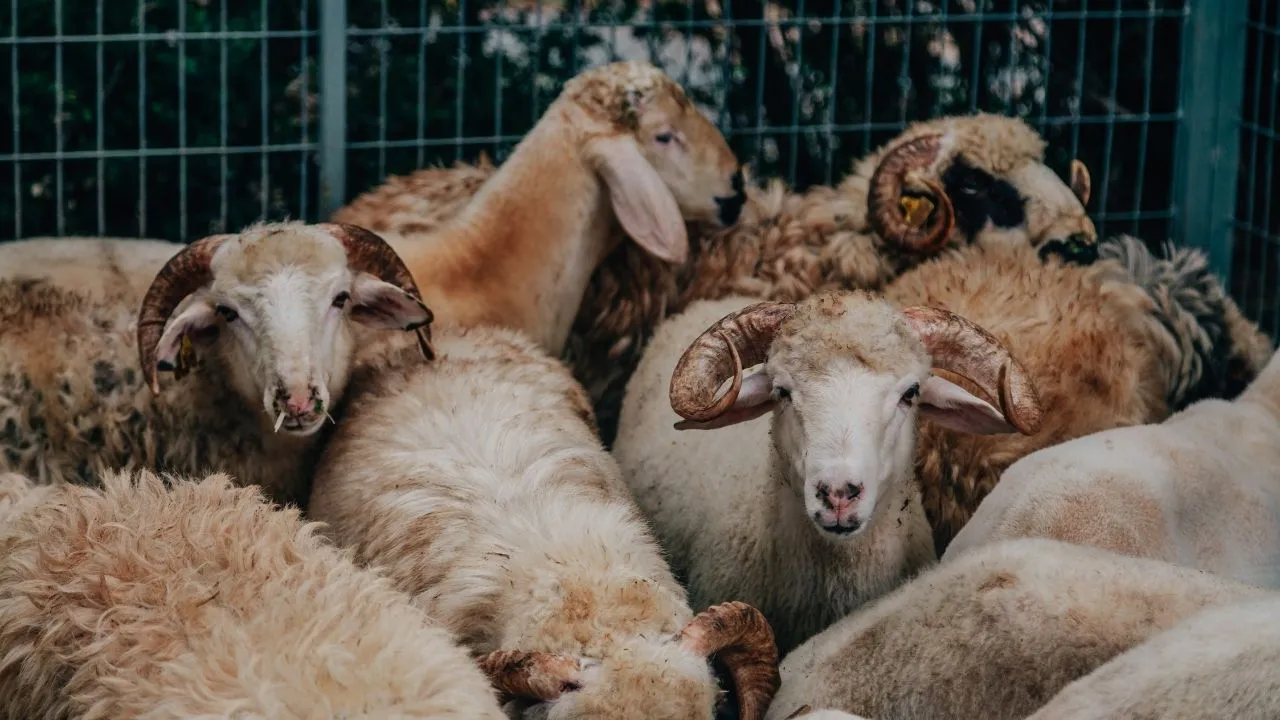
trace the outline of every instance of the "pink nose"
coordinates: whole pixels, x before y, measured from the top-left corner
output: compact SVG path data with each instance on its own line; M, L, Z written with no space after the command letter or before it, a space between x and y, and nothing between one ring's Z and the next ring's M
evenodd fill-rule
M822 494L823 503L833 512L838 519L843 519L852 513L854 505L862 491L862 484L844 483L832 487L824 485L819 488Z
M297 416L308 414L315 410L315 400L310 390L296 390L290 393L285 403L285 409L290 415Z

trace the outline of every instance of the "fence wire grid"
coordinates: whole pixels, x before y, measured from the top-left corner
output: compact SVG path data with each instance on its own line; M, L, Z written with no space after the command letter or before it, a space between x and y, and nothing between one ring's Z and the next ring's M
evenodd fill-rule
M982 110L1024 117L1046 137L1050 166L1064 175L1072 158L1083 159L1095 178L1090 211L1103 234L1130 232L1154 244L1169 239L1206 248L1248 313L1280 334L1276 286L1280 211L1273 212L1280 64L1279 0L507 0L274 0L72 0L0 0L0 74L12 87L0 99L0 239L61 235L134 236L186 241L262 219L324 219L333 209L393 174L478 158L481 152L500 162L569 79L583 68L618 59L649 59L684 84L758 176L784 176L798 189L838 181L859 157L917 119Z

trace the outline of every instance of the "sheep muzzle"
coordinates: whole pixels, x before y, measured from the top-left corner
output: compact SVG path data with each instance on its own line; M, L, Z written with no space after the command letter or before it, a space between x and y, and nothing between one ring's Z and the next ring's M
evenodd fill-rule
M969 320L944 309L916 305L902 311L931 355L936 368L953 373L973 383L1019 432L1029 436L1037 432L1043 419L1043 412L1037 390L1025 368L999 340L986 330Z
M759 610L745 603L735 601L714 606L702 612L679 632L676 639L692 653L707 657L718 656L728 668L738 695L740 720L761 720L780 686L779 661L778 651L772 630L767 620Z
M578 659L567 656L543 652L509 651L494 651L479 659L478 664L493 686L502 696L502 702L515 698L546 702L555 700L564 693L581 688L581 665Z
M954 209L944 189L935 181L922 178L918 179L934 197L936 207L933 212L936 221L931 225L926 223L916 227L907 221L899 205L907 179L914 172L935 162L943 151L944 135L935 133L911 140L887 152L875 170L870 181L868 204L868 214L873 230L884 239L895 243L910 251L926 254L939 250L948 240L955 221Z
M669 398L672 409L688 421L701 422L712 420L726 413L738 398L742 383L743 369L764 361L777 329L795 313L795 304L769 301L755 304L726 316L705 331L685 350L674 369L669 386ZM729 377L733 383L719 400L714 400L716 389Z

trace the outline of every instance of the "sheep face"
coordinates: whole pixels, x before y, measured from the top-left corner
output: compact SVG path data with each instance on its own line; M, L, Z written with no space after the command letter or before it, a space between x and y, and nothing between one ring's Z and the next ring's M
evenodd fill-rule
M853 537L864 530L885 496L888 484L907 475L913 462L917 401L930 375L929 357L917 337L897 313L874 307L873 311L835 302L817 307L812 324L795 324L776 335L762 376L752 376L753 383L768 383L775 402L772 433L776 452L807 515L822 532L832 538Z
M681 263L688 257L687 221L701 221L717 227L735 224L745 203L745 181L737 159L721 133L689 100L682 87L659 69L643 62L619 62L587 70L568 82L560 98L574 118L570 124L583 132L585 160L605 183L615 215L628 236L648 252L668 262Z
M295 225L258 227L220 242L206 264L208 281L179 302L155 348L158 368L179 370L189 364L188 355L196 351L216 353L224 363L230 387L248 404L261 403L265 420L276 430L304 437L318 431L328 414L331 403L345 388L355 347L352 322L383 328L412 328L430 321L430 311L402 287L358 269L344 243L324 228Z
M956 233L966 241L1009 241L1042 247L1042 254L1053 252L1075 261L1091 262L1097 255L1097 231L1086 210L1091 186L1088 170L1079 160L1072 162L1069 182L1065 182L1044 163L1045 141L1021 119L985 113L948 117L913 125L857 168L855 176L871 178L871 192L877 191L872 173L881 160L900 148L927 137L936 137L936 152L919 156L920 163L910 169L922 178L937 178L954 209Z
M690 345L672 375L671 396L673 410L690 420L676 424L678 429L708 429L745 421L773 411L772 437L777 461L812 522L830 538L852 538L867 528L895 484L908 481L913 467L916 417L922 415L949 428L970 433L1034 432L1040 421L1039 399L1020 365L992 336L963 318L935 308L909 308L899 311L878 296L865 292L819 294L797 304L762 302L723 318ZM1001 410L933 372L933 367L959 375L1002 404ZM707 402L730 372L735 381L719 400ZM764 360L763 370L744 379L741 368Z

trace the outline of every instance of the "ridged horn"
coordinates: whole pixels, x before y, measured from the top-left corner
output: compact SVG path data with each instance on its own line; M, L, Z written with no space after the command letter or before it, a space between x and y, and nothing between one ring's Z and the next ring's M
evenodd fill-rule
M908 174L914 170L926 167L935 162L942 151L944 136L940 134L930 134L904 143L885 153L871 178L868 201L868 216L873 230L884 239L915 252L925 254L934 252L945 244L954 225L954 209L944 189L937 182L921 178L920 182L932 193L936 202L934 224L916 228L907 223L899 205Z
M933 359L934 366L960 376L973 383L1021 434L1031 435L1038 431L1043 419L1043 411L1037 389L1025 368L999 340L986 330L969 320L944 309L916 305L902 310Z
M561 694L580 689L580 663L576 658L544 652L508 651L494 651L480 658L477 663L506 703L508 699L517 698L546 702L556 700Z
M691 652L706 657L719 657L729 670L738 696L740 720L762 720L780 685L778 649L769 623L760 611L745 603L735 601L714 606L699 614L684 627L677 636L680 643Z

